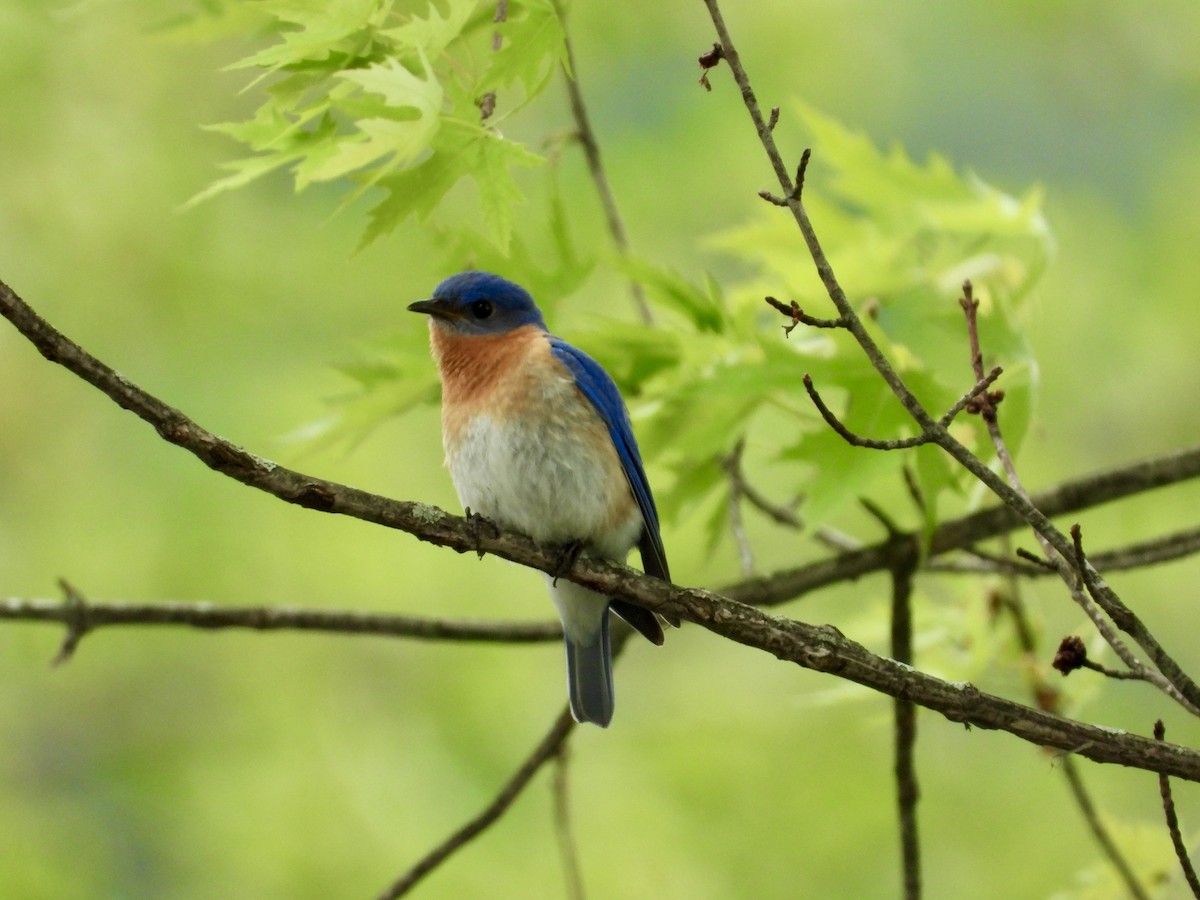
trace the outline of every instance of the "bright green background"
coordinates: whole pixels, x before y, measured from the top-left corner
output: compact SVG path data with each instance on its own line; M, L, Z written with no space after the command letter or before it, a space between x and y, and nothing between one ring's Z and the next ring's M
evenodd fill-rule
M88 637L68 667L48 670L62 633L46 626L0 625L0 897L369 897L488 800L562 706L560 648L443 646L365 638L111 630ZM448 272L434 241L410 226L354 256L365 203L331 218L342 194L330 187L295 196L283 176L178 213L239 148L197 126L247 115L246 74L220 71L250 47L176 43L150 32L163 6L113 2L65 6L5 0L0 5L0 274L52 323L144 387L251 451L371 491L458 508L441 460L434 408L386 426L355 450L303 455L282 437L324 416L348 383L331 368L383 332L424 327L402 311ZM1179 0L1147 8L1074 2L731 4L726 14L765 106L800 97L885 144L900 140L917 158L934 149L1013 193L1041 181L1059 250L1028 332L1041 366L1040 412L1020 463L1031 487L1195 442L1200 224L1200 8ZM586 883L593 897L894 897L899 887L890 769L889 701L718 640L694 626L673 634L663 650L635 645L618 666L619 713L611 730L581 729L572 743L572 800ZM7 326L0 328L0 596L51 597L61 575L91 598L321 606L434 615L548 618L539 577L497 560L455 556L396 533L287 506L215 475L67 373L47 364ZM725 70L703 92L694 58L713 42L701 4L577 4L571 15L580 68L613 183L639 253L694 277L731 270L729 259L697 249L704 235L747 219L770 175ZM1090 877L1108 878L1051 758L1003 734L972 732L925 714L920 749L924 865L930 898L1081 896ZM543 775L500 825L434 875L419 896L557 896L563 890ZM987 655L986 584L926 579L923 644L985 687L1025 699L1019 666ZM1191 671L1200 672L1193 562L1111 579ZM1082 771L1135 858L1152 866L1170 861L1152 777L1089 763ZM1174 740L1200 742L1200 730L1145 687L1095 684L1085 673L1066 681L1084 719L1144 732L1162 715ZM1097 549L1193 523L1198 489L1186 486L1086 516L1088 542ZM885 580L872 577L784 609L883 649ZM664 536L680 583L718 586L737 577L731 547L707 554L698 522L669 521ZM601 273L567 304L560 330L630 310L618 277ZM561 172L581 244L605 242L594 194L574 150ZM1050 645L1081 622L1061 591L1043 584L1029 594ZM764 569L795 563L794 540L751 520ZM522 125L526 139L569 123L560 89ZM1185 827L1200 824L1200 796L1181 785L1178 798ZM785 115L777 135L793 157L805 141ZM866 540L879 536L867 521L845 523Z

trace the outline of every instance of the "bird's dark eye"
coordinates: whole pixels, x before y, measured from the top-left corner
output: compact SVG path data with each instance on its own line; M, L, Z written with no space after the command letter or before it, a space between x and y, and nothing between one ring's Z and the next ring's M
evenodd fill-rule
M471 303L469 308L473 317L480 320L489 318L492 314L494 309L493 305L490 301L484 300L481 300Z

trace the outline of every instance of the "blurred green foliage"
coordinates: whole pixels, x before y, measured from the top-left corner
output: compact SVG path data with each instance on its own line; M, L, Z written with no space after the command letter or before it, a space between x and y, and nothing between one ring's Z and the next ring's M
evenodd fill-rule
M635 256L617 260L577 147L559 80L560 18L552 3L513 1L504 51L491 52L491 8L467 3L91 2L59 6L13 0L1 4L0 275L69 335L145 387L249 449L367 489L457 508L440 456L432 362L403 305L468 264L501 270L532 288L554 328L602 359L626 390L667 518L666 544L681 583L721 585L737 578L724 485L716 460L745 433L747 476L779 503L804 492L803 514L870 541L879 529L854 503L869 495L909 527L920 523L896 472L900 457L850 450L821 427L798 382L806 370L852 426L874 437L897 436L904 420L843 337L797 331L785 342L765 293L828 314L794 224L754 195L774 186L727 72L711 72L712 94L697 86L696 56L713 42L701 9L573 4L565 21ZM981 286L988 364L1005 364L1005 426L1026 445L1020 464L1031 487L1196 441L1192 416L1200 175L1198 9L1179 0L1149 10L1076 3L761 4L725 10L763 104L782 107L777 138L790 154L814 146L805 197L840 280L922 399L939 411L971 381L956 292L965 275ZM90 635L68 667L46 670L61 635L49 627L0 626L1 897L369 897L490 797L561 706L559 647L448 647L376 640L127 630ZM634 646L620 665L615 727L576 735L571 796L587 885L596 897L894 896L898 882L890 780L889 701L682 628L662 650ZM449 615L549 617L539 580L512 565L450 556L395 534L289 507L217 478L0 328L0 595L47 596L62 575L93 598L319 605ZM1120 896L1050 761L1031 747L924 717L918 755L929 897ZM996 584L927 576L918 599L920 666L1024 698L1028 665L986 601ZM562 890L544 776L503 822L427 882L421 896L558 896ZM1083 772L1136 864L1151 876L1174 872L1150 777L1089 766ZM1191 562L1112 580L1194 672ZM1077 675L1062 683L1072 714L1143 732L1162 714L1171 739L1196 744L1200 731L1136 686L1099 684ZM886 582L870 578L783 609L886 652ZM1190 523L1194 487L1087 514L1085 532L1098 549ZM747 526L763 571L798 564L820 552L747 510ZM1024 592L1044 643L1085 627L1059 590L1039 583ZM914 462L944 516L980 499L933 453ZM636 325L624 281L645 283L658 324ZM230 134L250 149L206 202L189 205L236 152ZM482 124L474 100L494 88L498 111ZM1200 805L1179 791L1184 829L1200 821Z
M451 0L444 8L373 0L315 5L285 1L258 4L279 34L234 67L258 69L265 99L251 119L218 128L256 152L194 199L205 199L287 166L299 191L316 182L354 178L357 193L381 186L386 197L370 211L365 243L390 232L411 214L427 221L458 182L471 178L479 189L481 230L461 234L509 277L525 282L524 266L579 274L571 284L530 285L558 302L587 275L568 236L571 215L553 192L548 220L556 238L537 266L528 253L508 254L521 197L513 169L546 161L527 147L501 136L500 127L539 95L569 56L559 10L547 0L510 5L505 22L494 24L473 0ZM845 286L869 313L887 353L917 386L930 409L948 409L972 380L962 352L963 316L951 299L969 277L981 293L992 359L1008 368L1006 425L1015 450L1028 425L1032 362L1018 325L1051 251L1038 191L1016 200L973 176L961 176L939 155L918 166L898 147L883 155L868 138L798 104L794 109L826 174L808 193L830 254L850 264L838 267ZM794 224L769 207L747 225L723 228L710 242L754 273L727 293L712 278L703 286L634 258L616 267L648 291L659 327L635 329L611 319L579 339L619 376L624 391L650 410L642 438L649 460L661 459L676 478L658 493L666 513L677 515L729 490L721 461L749 432L764 407L780 408L805 373L815 375L824 392L843 398L841 415L851 427L890 436L910 435L914 426L865 358L850 342L806 336L782 343L761 302L761 291L785 289L807 308L829 306L810 260L797 251ZM895 480L908 455L862 453L843 443L814 413L802 412L771 454L793 465L790 488L807 494L806 519L817 526L883 478ZM382 422L436 396L426 355L411 332L342 369L359 388L338 411L309 431L315 441L356 440ZM962 490L966 473L947 466L913 467L933 511L943 489ZM724 515L707 516L710 546L728 533ZM990 454L985 431L963 424L976 453ZM517 82L525 87L516 104L507 102Z

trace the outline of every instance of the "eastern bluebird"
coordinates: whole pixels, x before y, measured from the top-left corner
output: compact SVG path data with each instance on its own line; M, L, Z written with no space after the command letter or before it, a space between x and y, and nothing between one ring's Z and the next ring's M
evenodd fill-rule
M488 272L466 271L441 282L431 298L410 304L408 310L430 315L431 346L443 386L442 429L447 465L463 507L542 542L585 548L601 557L622 562L636 543L646 572L670 581L655 505L624 404L612 379L593 358L549 333L532 296L519 286ZM549 589L564 627L570 708L576 720L608 726L614 708L608 612L610 608L655 644L664 642L658 617L642 608L547 575Z

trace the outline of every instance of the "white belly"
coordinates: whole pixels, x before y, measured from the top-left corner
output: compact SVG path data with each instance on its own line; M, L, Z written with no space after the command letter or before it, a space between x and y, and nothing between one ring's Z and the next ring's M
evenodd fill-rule
M634 505L614 523L613 510L628 507L632 499L612 448L607 455L596 452L593 441L579 441L579 422L556 426L545 422L501 426L488 414L474 416L453 444L446 444L447 465L463 506L543 542L563 543L582 541L608 557L623 561L640 534L641 517Z

